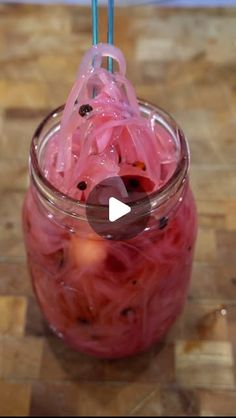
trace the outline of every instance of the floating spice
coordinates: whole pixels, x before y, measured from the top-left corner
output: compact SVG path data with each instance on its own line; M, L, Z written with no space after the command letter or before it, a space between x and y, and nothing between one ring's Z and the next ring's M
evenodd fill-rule
M165 228L167 226L168 222L168 217L167 217L163 216L165 217L160 218L159 223L159 229L161 230Z
M92 106L88 104L83 104L85 105L81 105L79 109L79 113L81 117L84 117L85 116L93 110Z
M82 191L86 190L87 186L86 182L84 181L82 181L78 183L77 188Z

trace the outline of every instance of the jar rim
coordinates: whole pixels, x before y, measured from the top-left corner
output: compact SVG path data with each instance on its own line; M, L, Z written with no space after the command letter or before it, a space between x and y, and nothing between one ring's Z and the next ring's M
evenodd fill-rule
M63 193L54 186L45 176L40 166L38 155L38 141L40 138L44 128L50 120L56 117L63 112L65 105L61 105L48 114L41 122L36 129L31 141L30 152L30 174L36 188L40 193L40 196L59 211L67 215L68 216L77 217L76 208L79 210L85 210L88 206L94 209L98 209L105 206L99 205L94 205L81 202ZM179 156L176 168L170 178L162 187L148 195L149 201L151 205L151 212L165 203L179 191L186 181L189 167L189 158L190 160L188 143L182 130L172 116L171 116L163 109L142 99L138 99L139 106L143 111L152 112L156 115L161 117L165 122L167 126L174 128L180 147L179 152ZM135 201L135 203L140 205L145 204L145 198L141 198ZM67 205L67 209L61 207L66 201L73 209L72 211Z

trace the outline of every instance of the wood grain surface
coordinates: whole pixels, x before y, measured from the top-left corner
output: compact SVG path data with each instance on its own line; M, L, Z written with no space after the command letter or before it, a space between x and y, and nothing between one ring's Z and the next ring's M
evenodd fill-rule
M90 12L88 8L56 6L6 5L0 4L0 13L0 415L60 416L71 415L100 416L150 415L209 416L224 414L234 416L236 409L235 359L236 349L236 107L236 9L165 9L150 6L116 9L116 43L123 51L127 59L129 77L135 86L138 95L159 105L171 113L182 126L189 140L192 156L191 181L197 202L199 217L199 232L191 287L185 311L164 342L143 355L126 360L113 361L97 360L74 352L52 335L43 320L32 292L26 267L21 228L21 211L22 201L28 182L27 168L29 146L33 131L41 119L50 110L64 102L72 84L82 55L91 44ZM101 41L106 39L106 15L102 10L100 24Z

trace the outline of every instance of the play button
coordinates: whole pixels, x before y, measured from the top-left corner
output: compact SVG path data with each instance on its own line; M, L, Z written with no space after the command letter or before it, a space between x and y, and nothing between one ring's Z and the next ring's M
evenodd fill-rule
M114 222L116 221L127 214L131 212L131 208L130 207L119 200L113 197L110 197L109 200L109 220L110 222Z
M150 203L147 192L152 186L151 182L147 178L140 176L128 176L118 177L108 178L97 184L90 193L86 202L86 213L89 224L96 233L106 239L111 240L127 240L133 238L142 232L148 225L150 210Z

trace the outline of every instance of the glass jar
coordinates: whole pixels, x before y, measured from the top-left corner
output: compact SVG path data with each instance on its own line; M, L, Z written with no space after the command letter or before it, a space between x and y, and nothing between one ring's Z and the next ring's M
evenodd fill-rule
M117 241L101 238L91 228L86 218L86 206L61 193L50 184L42 173L41 167L43 162L45 146L59 129L63 106L53 112L40 124L32 140L30 155L30 172L31 182L25 198L23 210L23 226L28 263L34 290L43 313L54 332L67 343L76 349L99 357L116 358L132 355L147 349L154 343L163 338L180 313L184 305L190 279L197 225L196 210L188 179L189 155L187 143L183 133L174 120L162 110L145 102L139 101L140 109L144 117L148 117L151 113L157 123L171 135L179 154L177 167L172 177L162 189L150 195L151 207L149 221L144 231L128 241Z

